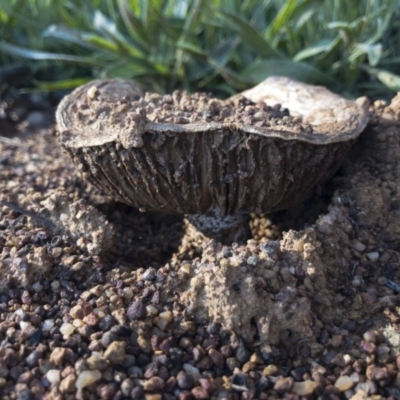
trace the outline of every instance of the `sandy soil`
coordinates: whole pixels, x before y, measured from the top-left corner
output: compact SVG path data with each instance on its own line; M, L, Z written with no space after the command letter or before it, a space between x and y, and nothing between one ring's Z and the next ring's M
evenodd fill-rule
M183 217L141 212L113 201L81 181L68 157L62 154L52 122L53 111L30 105L7 107L0 122L0 198L7 202L0 206L0 390L2 399L219 399L400 399L400 336L399 331L400 295L400 99L398 95L389 106L377 101L371 107L370 123L352 150L340 172L301 207L269 216L253 216L251 222L252 238L246 243L224 246L199 234Z

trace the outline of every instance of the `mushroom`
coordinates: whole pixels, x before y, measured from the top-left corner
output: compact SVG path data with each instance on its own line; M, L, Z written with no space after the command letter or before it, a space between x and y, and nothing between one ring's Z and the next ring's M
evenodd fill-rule
M172 95L143 94L133 81L107 80L94 81L78 88L62 100L56 114L61 145L69 154L83 178L116 199L143 210L153 210L171 213L187 214L190 221L206 234L226 242L242 240L248 233L249 213L268 213L287 208L303 201L311 194L314 187L326 180L338 169L348 150L367 124L368 114L362 105L347 100L321 87L312 86L281 77L271 77L254 88L225 100L216 99L201 93L191 95L176 90Z

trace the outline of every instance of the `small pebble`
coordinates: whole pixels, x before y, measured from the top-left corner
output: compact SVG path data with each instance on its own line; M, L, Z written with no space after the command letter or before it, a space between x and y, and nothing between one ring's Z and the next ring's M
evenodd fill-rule
M76 381L75 386L78 390L90 385L95 382L99 380L102 376L100 371L96 370L89 370L85 371L82 371L78 376Z
M366 246L359 241L357 240L353 240L352 243L354 248L359 252L363 252L366 248Z
M373 330L369 330L363 334L363 338L367 341L374 343L376 342L376 335L374 331Z
M126 287L122 290L124 298L129 300L130 299L131 299L134 295L133 291L131 287Z
M266 366L263 371L263 375L269 377L267 376L272 376L277 374L278 370L277 366L273 364L269 364L271 365Z
M86 359L87 364L90 370L98 370L103 371L109 366L109 362L98 354L96 352Z
M365 353L370 354L374 354L376 350L376 346L373 342L365 341L361 341L360 347Z
M125 359L126 357L126 353L125 349L127 344L123 341L114 341L109 345L104 353L104 358L114 364L118 364L122 363Z
M96 86L92 86L88 89L87 94L87 98L91 100L98 96L100 92L99 91Z
M368 400L368 396L367 395L364 391L360 390L355 393L355 394L350 397L346 396L346 398L349 398L351 400Z
M40 282L36 282L32 285L32 289L36 292L38 293L42 291L43 287L43 286Z
M224 358L222 354L217 350L212 348L213 349L210 349L208 353L210 358L213 362L218 368L223 368L224 362Z
M75 319L80 319L84 318L85 314L83 309L81 305L77 305L73 307L72 307L69 312L70 316Z
M184 365L183 363L183 368L188 374L192 375L196 382L201 378L199 369L195 367L190 364L185 363Z
M160 394L145 394L145 400L162 400L162 395Z
M344 392L350 389L354 386L354 382L353 381L349 376L345 375L344 376L340 376L335 382L334 386L339 390L342 392Z
M150 304L146 306L146 310L149 315L157 315L158 313L158 311L156 307Z
M193 388L191 392L195 399L201 400L205 400L210 399L210 396L208 392L201 386L195 386L197 387Z
M232 371L236 370L234 369L236 368L240 368L241 364L235 357L228 357L226 360L227 367Z
M195 379L194 379L193 375L183 371L180 371L177 376L176 379L177 384L180 389L184 390L188 390L192 389L195 383Z
M244 363L248 361L250 358L250 353L244 344L245 343L241 340L235 354L237 359L240 363Z
M294 384L294 379L291 377L279 377L276 381L273 388L278 394L283 394L291 391Z
M160 315L154 319L155 324L163 331L166 329L173 317L172 313L170 311L167 311L160 313Z
M46 376L46 377L50 383L55 383L60 381L60 370L52 369L51 369L47 371Z
M247 262L248 265L252 267L256 267L259 263L259 257L255 255L253 256L248 257Z
M52 319L48 319L43 321L42 330L45 331L50 331L54 326L54 320Z
M361 280L357 277L355 277L352 281L352 286L355 287L359 287L361 283Z
M367 366L366 373L367 378L373 381L377 381L389 379L391 375L386 367L380 367L372 364Z
M379 258L379 253L377 252L369 252L371 253L367 253L367 255L368 259L372 262L376 262Z
M53 280L55 281L52 281L50 285L52 290L55 292L58 292L60 288L60 282L57 280Z
M128 308L126 314L129 320L137 320L142 319L146 317L147 311L146 306L140 301L134 301Z
M75 390L75 386L77 378L75 374L73 373L66 377L60 382L59 389L61 393L73 393Z
M22 331L28 329L30 328L28 327L32 327L32 324L29 322L23 321L22 320L19 324Z
M292 389L292 392L298 395L299 396L305 396L309 395L313 393L317 385L317 383L316 382L309 380L305 380L307 381L299 382L294 382Z
M63 362L67 352L67 349L62 347L55 347L50 355L49 360L54 366L60 366Z
M67 338L72 335L72 334L75 330L75 327L70 323L66 322L62 324L60 328L60 331L64 338Z
M150 281L154 279L156 275L156 270L153 268L150 268L146 269L142 276L142 279L146 281Z
M165 384L163 380L159 377L158 376L154 376L149 379L145 381L144 380L143 387L145 391L150 391L155 392L153 391L158 391L162 390Z
M126 378L128 379L124 379L124 380L121 384L121 391L124 397L128 398L132 397L130 395L132 390L134 387L134 381L130 378Z

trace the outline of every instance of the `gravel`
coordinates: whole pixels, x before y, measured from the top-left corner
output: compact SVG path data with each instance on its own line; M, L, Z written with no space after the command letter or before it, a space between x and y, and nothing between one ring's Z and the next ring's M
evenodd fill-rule
M399 135L400 100L397 96L391 106L378 102L371 106L372 120L341 171L318 196L295 209L268 216L252 215L250 241L223 246L199 233L182 217L140 212L111 200L80 180L66 157L61 153L53 127L35 127L19 123L1 134L17 140L0 142L0 175L1 198L21 208L0 207L0 394L2 399L173 399L341 399L397 399L400 392L399 292L395 290L400 280L400 231L398 227L400 196L398 192L400 145Z
M136 96L123 98L118 106L122 112L128 108L135 110L128 114L126 123L158 123L183 124L206 122L214 122L232 124L241 124L259 126L270 126L276 124L291 125L299 120L289 116L289 110L283 108L278 104L271 107L262 102L255 103L242 96L238 96L232 100L221 100L204 93L197 93L190 95L186 92L177 90L171 95L160 95L153 93L145 93L142 97ZM87 101L79 106L78 117L81 121L90 120L100 112L96 111L97 92L93 97L87 96ZM89 89L98 92L94 86Z

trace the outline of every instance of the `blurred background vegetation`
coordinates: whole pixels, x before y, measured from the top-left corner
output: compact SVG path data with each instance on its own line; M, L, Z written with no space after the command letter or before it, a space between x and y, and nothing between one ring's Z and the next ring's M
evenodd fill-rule
M0 0L0 71L11 64L11 68L25 67L12 84L24 90L55 90L72 88L94 78L116 77L136 79L147 91L168 92L180 87L189 91L210 91L220 96L226 96L254 85L271 75L284 75L307 82L325 85L349 97L367 95L373 98L389 98L400 89L400 10L398 0L120 0ZM0 81L0 94L12 85L6 78Z

